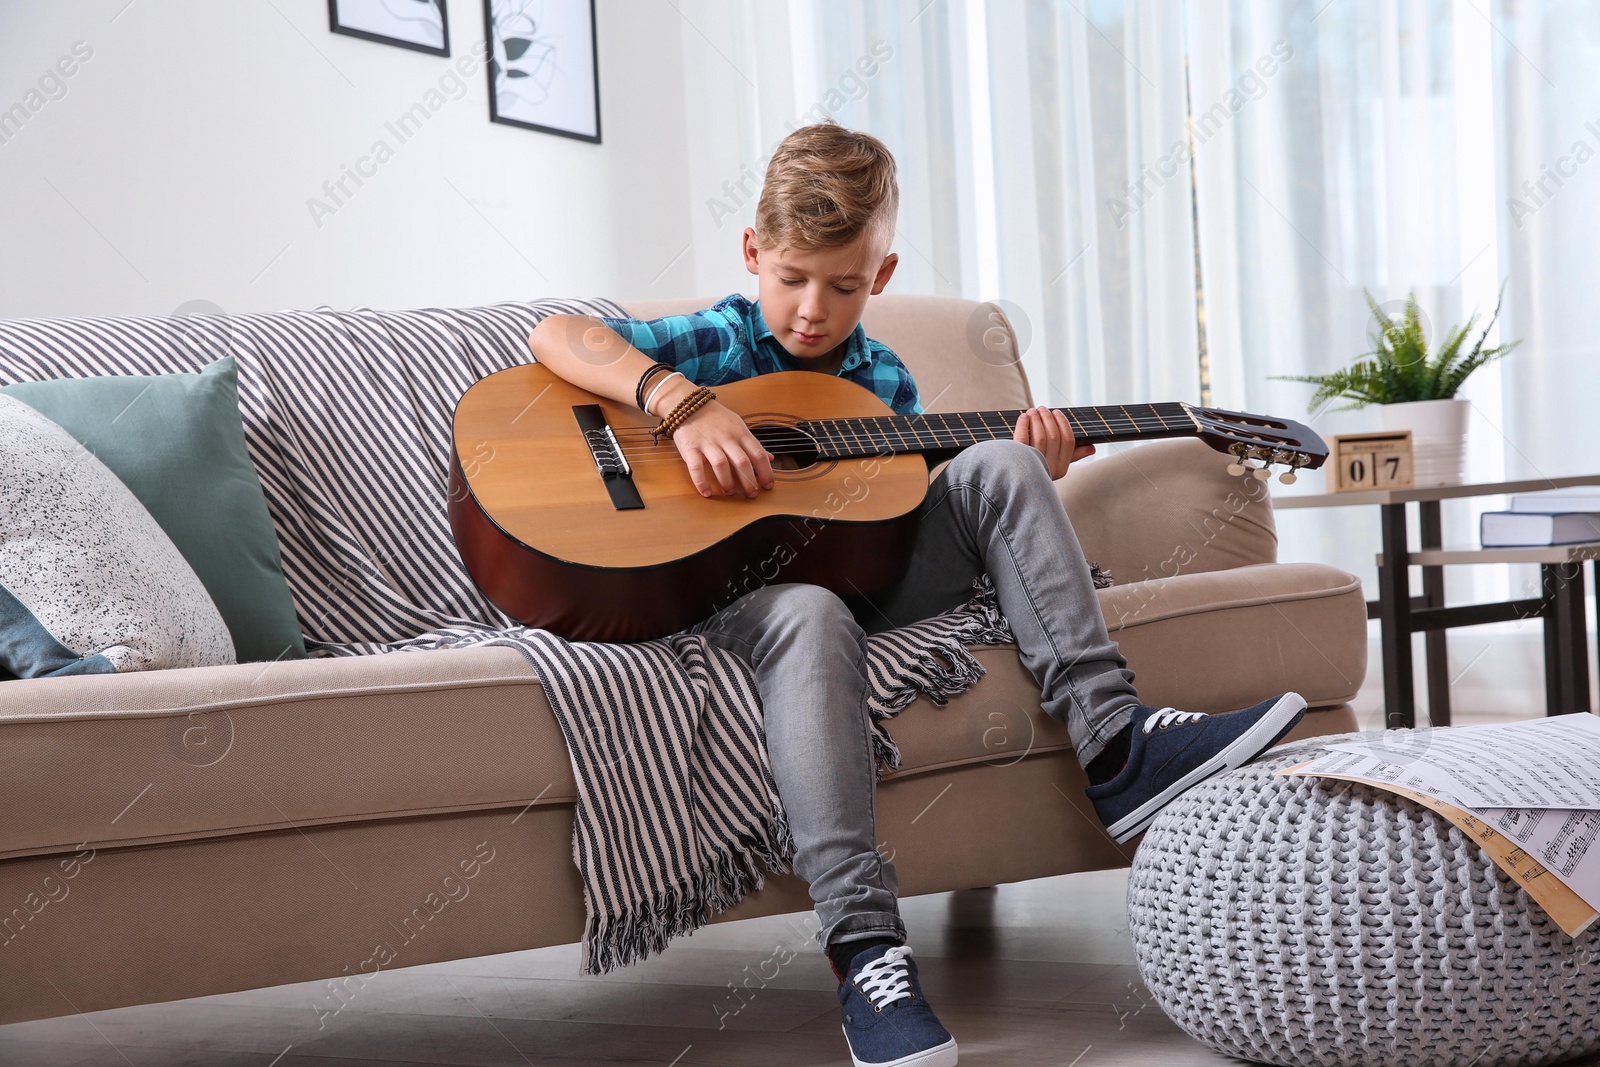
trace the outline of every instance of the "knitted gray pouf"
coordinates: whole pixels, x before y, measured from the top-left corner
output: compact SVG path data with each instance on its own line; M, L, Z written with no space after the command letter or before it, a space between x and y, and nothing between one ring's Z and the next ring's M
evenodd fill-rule
M1550 1064L1600 1048L1600 922L1571 939L1468 836L1423 806L1356 783L1273 776L1275 770L1311 759L1343 736L1286 745L1256 763L1200 784L1168 807L1152 824L1133 861L1128 894L1129 923L1140 974L1164 1012L1197 1040L1224 1054L1274 1064L1490 1067L1503 1064Z

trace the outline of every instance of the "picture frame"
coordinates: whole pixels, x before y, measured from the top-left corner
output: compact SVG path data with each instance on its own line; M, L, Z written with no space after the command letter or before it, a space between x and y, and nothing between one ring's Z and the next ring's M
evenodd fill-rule
M332 32L445 57L450 57L447 0L328 0L330 28Z
M484 0L485 30L489 53L487 68L490 121L531 129L597 144L601 143L598 61L594 0Z

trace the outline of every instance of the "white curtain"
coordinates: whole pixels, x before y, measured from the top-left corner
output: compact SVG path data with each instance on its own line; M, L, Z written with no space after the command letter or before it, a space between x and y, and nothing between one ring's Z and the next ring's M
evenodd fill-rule
M1467 478L1480 482L1600 470L1600 445L1582 430L1600 391L1600 364L1582 312L1600 278L1590 251L1599 232L1600 163L1585 170L1574 142L1599 150L1600 90L1590 73L1600 55L1600 11L1587 4L1472 0L1384 0L1361 4L1320 0L1208 0L1187 6L1194 114L1238 89L1246 71L1276 70L1253 80L1196 156L1198 225L1214 396L1219 405L1288 413L1303 411L1312 387L1270 380L1272 375L1318 373L1343 365L1369 346L1363 287L1388 306L1415 292L1434 336L1478 311L1487 320L1502 280L1508 281L1497 338L1523 338L1523 348L1472 377L1462 393L1473 401ZM1457 710L1537 714L1542 680L1538 623L1454 630L1449 638ZM1378 531L1375 508L1279 512L1283 557L1328 560L1371 580ZM1539 573L1532 567L1456 567L1446 572L1451 603L1537 595ZM1478 513L1506 504L1494 497L1444 504L1445 543L1475 545ZM1377 428L1376 412L1320 413L1311 422L1324 435ZM1560 171L1530 196L1520 184L1541 178L1547 165ZM1286 62L1255 65L1274 50L1293 53ZM1320 479L1307 479L1302 491L1320 491Z
M1003 300L1025 344L1024 363L1038 401L1054 404L1199 398L1192 217L1187 169L1150 183L1133 208L1124 183L1155 167L1184 134L1183 27L1180 8L1171 2L1066 4L1056 0L772 0L760 3L696 0L679 5L689 25L682 36L690 131L716 131L716 136L692 134L696 282L706 294L752 288L735 255L737 236L752 220L762 172L772 147L793 127L826 117L881 138L896 156L902 193L893 291Z
M702 292L751 288L733 250L752 217L767 154L790 128L827 116L882 138L898 158L902 196L894 290L1005 300L1027 346L1023 360L1039 400L1054 404L1200 398L1203 372L1213 405L1299 416L1325 435L1377 428L1376 412L1306 412L1312 387L1272 379L1341 367L1370 346L1363 288L1389 307L1415 292L1433 337L1477 311L1487 319L1502 280L1509 279L1497 338L1523 338L1522 349L1471 378L1470 479L1487 480L1600 470L1600 442L1587 430L1600 393L1600 346L1587 318L1600 273L1592 251L1600 240L1600 4L1566 0L680 0L696 223L692 253ZM1537 623L1457 630L1450 637L1458 709L1524 712L1542 677ZM1372 581L1378 530L1375 508L1280 511L1281 558L1329 561ZM1451 602L1533 595L1535 568L1456 567L1447 575ZM1503 498L1446 503L1446 543L1475 544L1477 514ZM1315 474L1284 493L1321 491Z
M1496 165L1499 217L1496 237L1501 268L1513 278L1507 297L1506 333L1526 341L1505 367L1503 425L1508 477L1600 471L1600 436L1593 432L1600 400L1600 337L1592 317L1600 276L1600 120L1600 5L1570 0L1504 0L1494 6L1498 34L1494 43Z

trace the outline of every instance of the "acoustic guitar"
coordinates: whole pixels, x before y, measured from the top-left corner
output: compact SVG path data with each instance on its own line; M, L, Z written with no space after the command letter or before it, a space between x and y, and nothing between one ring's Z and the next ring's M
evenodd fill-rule
M673 441L651 436L657 418L569 383L534 362L490 374L467 389L454 411L448 518L465 568L488 599L513 619L573 640L630 642L676 633L763 584L806 581L848 596L883 589L903 577L929 481L929 453L949 453L988 439L1010 439L1021 410L897 415L872 392L837 376L805 371L773 373L715 387L718 401L741 415L762 447L774 455L775 487L756 496L699 494ZM1272 464L1284 464L1283 480L1324 463L1328 450L1319 436L1296 422L1174 403L1062 408L1079 444L1196 436L1233 457L1232 473L1268 479Z

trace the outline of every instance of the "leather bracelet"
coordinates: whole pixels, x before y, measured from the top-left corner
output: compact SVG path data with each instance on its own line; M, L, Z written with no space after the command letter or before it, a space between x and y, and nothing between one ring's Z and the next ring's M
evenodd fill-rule
M651 377L660 371L672 369L669 365L661 361L654 361L641 375L636 383L635 394L635 401L642 409L645 384Z
M640 409L644 409L645 402L643 389L647 380L659 370L672 370L672 366L661 361L656 361L643 372L636 384L635 395L636 404Z
M687 381L687 376L677 371L672 371L660 380L645 398L640 407L646 414L650 414L648 404L653 401L654 397L665 385L669 381L674 377L685 377Z

